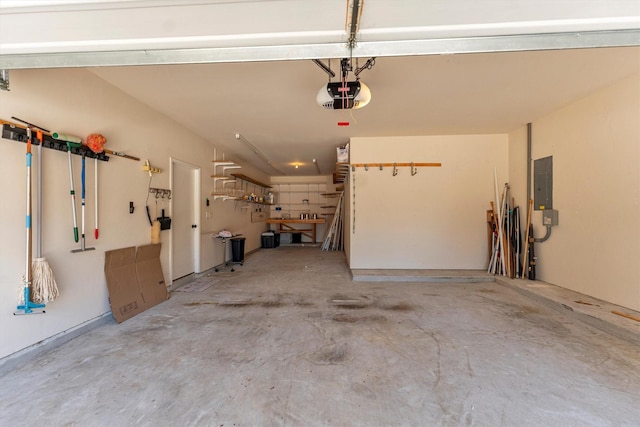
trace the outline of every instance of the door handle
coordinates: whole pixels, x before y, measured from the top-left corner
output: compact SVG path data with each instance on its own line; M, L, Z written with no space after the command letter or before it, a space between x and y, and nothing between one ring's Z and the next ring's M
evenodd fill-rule
M192 224L191 227L192 228L194 229L197 228L197 224Z

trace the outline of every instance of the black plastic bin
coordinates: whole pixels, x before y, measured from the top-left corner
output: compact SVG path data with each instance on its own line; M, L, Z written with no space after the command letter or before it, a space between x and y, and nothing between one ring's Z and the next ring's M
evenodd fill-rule
M277 248L280 244L280 233L274 232L266 232L261 234L261 247L264 248Z
M232 262L237 263L242 263L244 260L244 249L246 237L235 237L231 238L232 250Z
M302 243L302 233L297 232L293 232L295 233L292 233L292 243Z

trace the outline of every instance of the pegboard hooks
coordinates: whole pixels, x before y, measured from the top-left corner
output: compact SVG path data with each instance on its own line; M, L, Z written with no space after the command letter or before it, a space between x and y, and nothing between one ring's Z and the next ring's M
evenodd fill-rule
M412 161L411 166L411 176L415 176L417 174L417 170L414 163Z
M392 174L394 177L397 176L398 172L397 164L395 162L393 165L393 170Z

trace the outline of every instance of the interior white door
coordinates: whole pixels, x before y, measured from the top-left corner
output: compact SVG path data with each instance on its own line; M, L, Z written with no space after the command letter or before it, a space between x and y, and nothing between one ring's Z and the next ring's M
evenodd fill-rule
M196 252L195 248L197 225L195 203L196 175L197 169L183 162L172 160L172 279L175 280L195 272L195 258Z

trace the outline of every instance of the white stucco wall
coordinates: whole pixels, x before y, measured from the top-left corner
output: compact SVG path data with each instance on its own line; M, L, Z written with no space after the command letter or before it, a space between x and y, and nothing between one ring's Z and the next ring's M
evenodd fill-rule
M0 138L0 192L2 199L0 216L0 358L60 333L109 312L108 298L104 271L104 251L150 243L150 229L145 211L145 203L149 176L140 169L143 163L112 156L108 162L100 162L99 219L99 240L93 238L94 220L93 160L87 160L86 247L96 247L95 251L76 253L69 252L81 246L73 240L67 157L65 152L43 149L43 253L55 274L61 294L57 300L47 305L47 314L34 316L14 316L25 263L25 175L25 144ZM150 160L152 166L164 169L162 173L153 176L152 187L170 188L169 159L173 157L201 168L201 215L202 249L200 267L205 270L222 261L221 247L206 234L226 227L247 237L246 252L259 247L261 231L266 227L265 223L251 223L249 210L236 209L233 202L212 201L210 218L204 218L205 199L213 187L211 180L214 146L108 84L87 70L12 70L11 92L0 92L0 117L9 121L13 115L54 131L85 137L91 133L101 133L107 137L107 148ZM163 231L161 260L166 281L170 283L169 270L169 231ZM80 156L73 156L78 209L80 192ZM254 170L244 167L242 172L262 181L266 178ZM134 214L129 214L129 201L133 201L136 208ZM165 203L166 212L171 213L170 203Z
M441 162L443 167L421 167L413 177L408 167L401 168L396 176L392 176L392 168L388 167L381 171L376 167L360 168L350 174L350 192L347 207L350 211L349 227L346 231L350 233L350 268L403 269L485 269L488 256L486 212L494 198L494 168L498 173L500 191L508 178L508 148L507 135L495 135L462 135L399 137L350 138L350 163Z
M640 110L640 73L589 95L532 123L532 159L553 156L553 206L559 213L559 225L553 228L550 240L536 245L537 265L537 279L580 292L636 310L640 310L640 271L637 266L640 257ZM519 192L526 195L526 129L522 128L510 133L510 172ZM541 212L537 211L532 217L536 237L543 237L545 230L541 223Z

